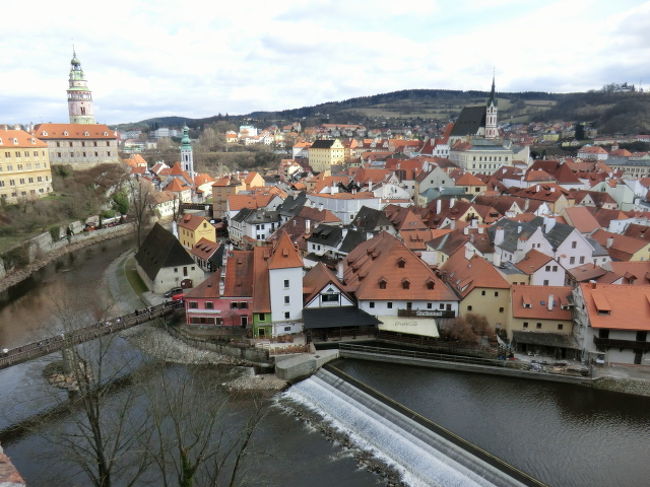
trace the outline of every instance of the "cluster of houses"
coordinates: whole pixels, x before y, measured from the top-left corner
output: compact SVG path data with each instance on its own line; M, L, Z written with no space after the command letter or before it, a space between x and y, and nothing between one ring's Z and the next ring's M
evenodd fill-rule
M333 137L310 143L305 158L284 159L274 171L230 174L199 185L191 167L180 164L160 170L160 164L141 173L164 191L182 184L189 193L184 201L205 202L209 193L209 212L179 215L171 232L156 224L137 254L138 270L147 284L158 293L179 285L185 288L186 325L224 335L269 339L303 332L311 342L369 335L436 340L442 327L452 326L456 319L477 315L487 321L489 331L518 350L586 361L600 359L615 363L649 364L650 286L650 179L610 165L608 158L588 156L549 160L531 160L527 149L505 142L496 124L496 102L493 92L485 107L470 107L437 138L411 144L388 139L358 145ZM328 126L331 135L363 130L360 126Z

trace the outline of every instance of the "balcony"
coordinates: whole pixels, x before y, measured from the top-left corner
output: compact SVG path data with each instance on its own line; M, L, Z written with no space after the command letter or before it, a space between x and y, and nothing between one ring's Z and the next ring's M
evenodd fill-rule
M438 318L455 318L455 312L446 310L438 310L428 309L424 310L420 309L416 310L398 309L398 317Z
M637 351L650 351L650 342L643 341L629 340L615 339L594 337L594 343L599 350L610 348L629 349Z

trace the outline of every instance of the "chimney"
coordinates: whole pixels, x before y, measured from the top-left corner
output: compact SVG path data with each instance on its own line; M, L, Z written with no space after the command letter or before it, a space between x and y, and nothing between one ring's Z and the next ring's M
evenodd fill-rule
M554 295L550 294L549 295L547 305L549 311L552 311L554 306Z
M373 185L372 181L369 181L368 186L368 191L371 192L372 192Z
M465 226L463 229L463 234L465 235L469 235L469 226Z
M452 198L450 199L449 208L453 208L455 204L455 198Z
M544 233L547 233L551 231L554 227L557 221L553 218L544 216Z
M497 267L500 267L501 265L501 255L497 253L496 252L493 256L493 265Z
M344 277L344 264L342 260L337 263L336 272L336 276L339 281L343 281Z
M596 287L597 285L595 280L590 280L589 282L591 286L591 289L596 289Z
M309 219L305 219L305 233L308 234L310 233L311 227L311 222Z
M441 212L442 203L441 199L437 199L436 202L436 214L440 214Z
M517 227L517 235L521 234L522 228L521 224L520 226L519 224Z
M541 191L540 190L540 185L536 185L535 190L537 192Z
M478 234L483 234L484 232L484 227L480 227L479 225L478 230Z
M608 237L606 242L606 246L608 249L612 246L614 242L614 238L612 237Z
M505 234L504 228L500 227L498 227L495 232L494 243L495 247L502 244L504 240Z

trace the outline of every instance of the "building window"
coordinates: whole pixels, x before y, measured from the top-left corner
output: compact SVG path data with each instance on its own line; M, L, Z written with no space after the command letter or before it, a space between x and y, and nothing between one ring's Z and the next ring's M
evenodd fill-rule
M497 291L495 291L494 294L495 297L498 297L499 296L499 292Z
M382 289L386 289L387 282L386 281L382 279L379 283L379 288Z
M529 324L527 323L529 322L523 322L523 328L526 329L527 329Z
M402 288L405 289L409 289L410 287L410 282L407 280L406 280L402 282Z
M557 329L559 330L563 330L563 324L557 324Z
M287 319L291 318L290 317L290 312L285 312L284 314L284 318ZM290 327L285 327L285 331L290 331Z
M536 328L539 329L543 328L542 327L542 323L538 322L536 324Z
M573 257L570 257L570 261L569 259L570 264L574 264L575 262L575 257L571 256Z
M556 265L552 266L552 270L553 272L557 272L558 270L558 266L554 266Z
M580 256L579 261L580 264L584 264L585 260L585 257L584 256Z
M369 302L369 308L373 309L375 307L375 303L373 302Z
M548 272L552 271L551 270L551 266L549 265L548 265L545 267L545 271Z
M445 306L445 304L444 303L440 303L439 305L439 309L442 310L444 310Z
M339 300L339 295L336 293L326 293L321 296L322 302L338 302Z
M571 246L572 249L575 249L577 247L577 243L576 241L572 241Z
M259 313L258 316L259 321L265 321L265 313Z
M484 290L482 290L481 293L482 296L485 296L486 295L486 291Z
M428 302L430 303L427 303L427 309L432 309L432 303Z
M393 305L393 303L391 302L387 302L387 307L388 309L392 309Z
M500 307L499 310L500 313L503 313L504 311L504 307Z
M197 309L198 307L198 303L196 302L190 301L189 304L189 308L193 309Z
M289 304L290 302L290 296L284 296L284 302L285 304Z
M208 309L214 309L214 305L213 302L209 301L205 302L205 308Z
M467 306L467 311L472 311L472 306L470 305Z
M549 280L544 280L543 283L544 286L548 286L549 284Z
M285 279L283 283L285 289L289 288L290 286L290 281L287 279Z

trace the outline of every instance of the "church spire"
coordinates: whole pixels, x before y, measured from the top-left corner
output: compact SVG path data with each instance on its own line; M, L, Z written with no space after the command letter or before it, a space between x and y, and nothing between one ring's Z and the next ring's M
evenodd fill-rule
M485 124L485 139L495 139L499 137L499 134L497 126L497 99L495 93L495 75L493 72L493 77L490 95L487 101L486 107Z

